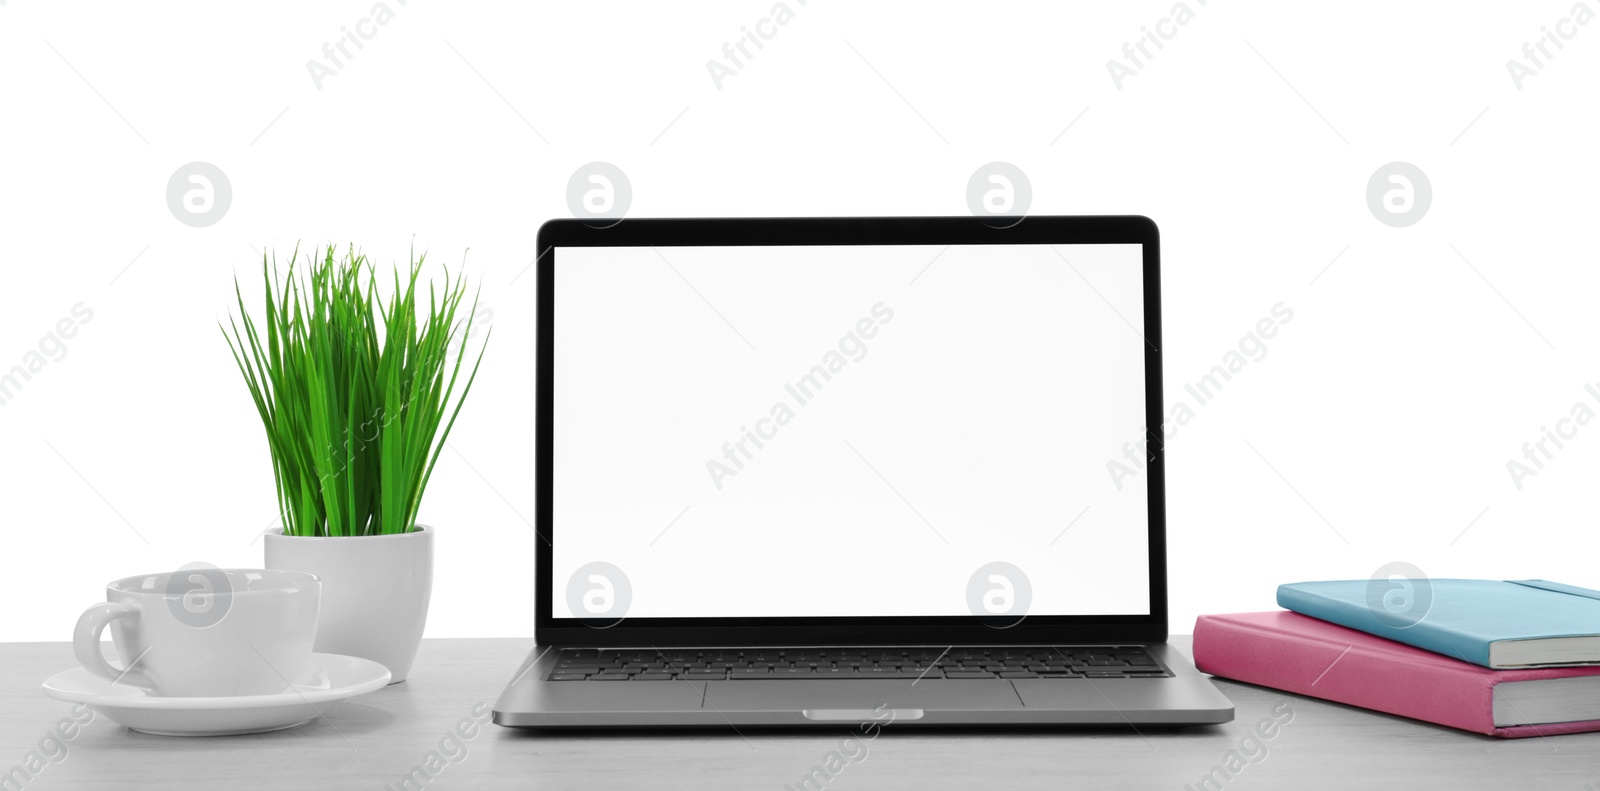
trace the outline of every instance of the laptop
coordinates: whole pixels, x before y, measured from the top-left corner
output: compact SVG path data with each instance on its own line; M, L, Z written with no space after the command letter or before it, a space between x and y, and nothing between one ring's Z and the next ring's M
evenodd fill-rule
M1001 228L985 218L701 219L552 220L539 229L537 243L536 644L494 706L494 721L504 726L554 729L783 726L1194 725L1231 721L1234 706L1168 643L1163 454L1157 437L1162 415L1158 230L1146 217L1029 217Z

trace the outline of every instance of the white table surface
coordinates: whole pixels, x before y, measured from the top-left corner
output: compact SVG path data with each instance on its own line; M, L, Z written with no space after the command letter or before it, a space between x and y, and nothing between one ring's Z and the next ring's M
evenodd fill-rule
M1241 747L1257 757L1220 785L1228 789L1314 789L1399 788L1600 790L1600 733L1503 741L1220 679L1217 684L1238 708L1237 720L1226 725L1167 731L1122 727L1041 731L980 729L922 732L888 727L823 787L831 791L873 788L1199 789L1212 770ZM296 729L260 735L205 738L160 737L131 732L99 716L68 744L66 754L25 781L27 791L86 789L394 789L463 715L492 703L534 641L529 639L426 640L408 682L323 708L326 717ZM427 781L423 788L686 789L798 789L814 765L821 765L849 732L711 732L568 735L530 734L490 725L467 744L467 754ZM0 643L0 787L10 791L17 778L7 776L73 706L44 697L39 686L47 676L75 665L69 643ZM1260 751L1241 743L1249 729L1285 701L1295 715ZM1172 641L1187 652L1187 636Z

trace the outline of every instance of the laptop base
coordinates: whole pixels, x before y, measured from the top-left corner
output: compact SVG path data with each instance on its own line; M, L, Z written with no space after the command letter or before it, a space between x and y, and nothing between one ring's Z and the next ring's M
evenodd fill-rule
M1149 678L877 678L691 681L684 680L596 682L547 680L561 655L560 647L532 651L494 707L494 721L503 726L549 729L771 727L861 727L1125 725L1201 725L1232 721L1233 706L1184 656L1166 644L1146 644L1143 649L1171 673Z

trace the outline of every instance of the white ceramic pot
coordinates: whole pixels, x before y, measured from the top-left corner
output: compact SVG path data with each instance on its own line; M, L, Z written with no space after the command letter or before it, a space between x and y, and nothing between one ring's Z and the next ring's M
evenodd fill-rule
M406 679L424 631L432 584L434 531L420 524L413 532L378 536L326 537L289 536L277 531L265 536L265 567L301 571L317 575L322 581L321 615L313 648L315 652L355 656L379 662L390 670L393 684Z

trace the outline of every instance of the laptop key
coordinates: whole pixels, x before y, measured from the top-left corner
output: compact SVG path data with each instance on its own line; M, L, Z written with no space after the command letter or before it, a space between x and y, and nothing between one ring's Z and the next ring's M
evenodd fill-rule
M975 670L947 670L945 673L945 678L950 679L966 679L989 678L994 678L993 674L987 671Z
M729 674L729 678L736 679L759 678L769 678L773 675L766 667L760 668L732 668Z
M655 672L651 673L643 673L635 675L631 678L638 681L659 680L672 680L674 676L669 673L664 673Z
M998 674L1000 678L1014 679L1019 678L1034 678L1039 677L1034 672L1023 670L1014 670L1010 671L1005 671Z
M580 673L581 674L552 674L547 677L547 680L558 681L585 680L586 676Z
M697 680L723 680L727 678L726 674L720 671L716 672L705 672L694 671L679 674L679 678L692 681Z

